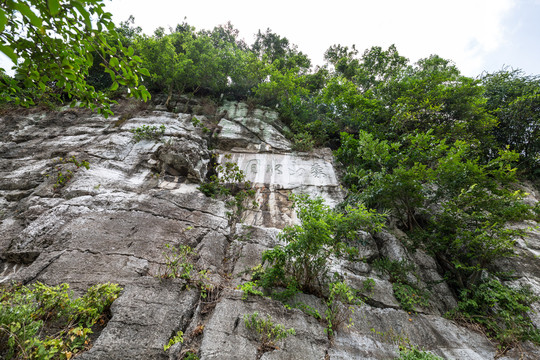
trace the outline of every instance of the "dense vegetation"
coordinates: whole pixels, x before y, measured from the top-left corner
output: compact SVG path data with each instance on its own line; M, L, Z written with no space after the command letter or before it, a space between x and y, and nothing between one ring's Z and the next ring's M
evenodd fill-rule
M76 63L74 84L85 84L80 94L67 82L51 77L35 78L27 63L21 63L14 78L3 75L0 90L4 104L33 104L41 101L82 99L88 104L87 91L104 94L91 99L107 99L124 94L137 78L120 81L114 72L117 48L141 70L137 74L143 76L141 91L167 94L167 107L174 96L204 96L216 102L232 99L277 109L297 150L308 150L314 146L330 146L345 169L343 180L349 194L340 210L331 210L315 200L295 199L304 225L288 229L281 235L288 245L265 253L264 258L270 269L260 278L266 286L293 286L295 290L319 293L328 292L327 259L329 255L350 256L348 244L358 224L376 231L383 220L372 209L387 213L410 237L410 249L422 249L433 255L460 303L452 316L482 325L488 334L507 346L529 339L539 342L538 330L531 326L526 314L535 298L525 289L511 289L501 283L512 274L499 274L494 267L496 260L514 255L514 239L523 232L506 226L510 222L539 218L539 208L526 205L522 200L525 194L514 186L519 179L529 179L537 184L540 173L540 77L507 68L475 78L464 76L450 60L433 55L412 63L392 45L387 49L373 47L361 53L353 46L333 45L325 53L325 65L313 68L309 58L286 39L269 30L257 32L252 46L243 41L231 23L200 32L185 22L172 29L159 28L151 35L143 34L131 18L115 29L103 30L99 38L104 44L116 42L115 47L89 48L95 53ZM22 21L36 27L37 20L23 17ZM49 58L33 57L48 64ZM397 282L400 290L409 284Z

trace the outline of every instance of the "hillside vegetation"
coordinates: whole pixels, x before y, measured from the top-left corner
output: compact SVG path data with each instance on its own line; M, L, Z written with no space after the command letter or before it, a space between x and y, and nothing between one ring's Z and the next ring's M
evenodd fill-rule
M282 236L289 245L267 251L262 258L269 265L265 273L254 276L253 287L286 288L293 292L302 291L318 295L330 291L328 298L347 302L347 289L338 289L341 283L317 277L326 272L325 263L328 256L348 254L348 241L361 221L363 228L381 228L385 216L408 235L408 249L422 249L435 258L442 275L459 301L456 309L447 315L462 322L477 324L504 349L527 339L540 345L540 331L533 326L527 314L536 298L527 288L510 288L503 283L513 275L496 270L495 261L514 256L514 241L525 232L508 224L540 218L540 207L522 201L526 195L517 184L526 179L538 185L540 170L540 77L507 68L473 78L462 75L452 61L432 55L412 63L393 46L387 48L373 47L360 53L354 46L332 45L325 53L326 65L313 67L309 58L285 38L271 31L257 32L252 46L241 40L231 23L200 32L185 22L168 31L159 27L152 35L143 34L131 19L104 35L116 40L142 68L142 83L151 94L166 94L165 106L174 112L182 112L172 105L171 98L181 96L206 97L208 102L218 103L228 100L246 101L251 107L269 107L277 110L296 151L308 151L316 147L330 147L343 170L342 181L347 191L344 203L331 210L316 200L296 198L303 226L286 230ZM31 103L56 106L61 102L77 100L76 95L65 90L66 85L51 81L38 88L24 81L21 72L13 78L4 75L2 81L3 107L16 103L5 85L15 82ZM85 84L113 99L126 95L126 88L110 77L107 68L100 65L103 60L113 62L113 55L96 53L86 65ZM404 264L380 263L380 268L392 275L396 297L408 298L418 295L402 275ZM309 262L314 256L319 262Z

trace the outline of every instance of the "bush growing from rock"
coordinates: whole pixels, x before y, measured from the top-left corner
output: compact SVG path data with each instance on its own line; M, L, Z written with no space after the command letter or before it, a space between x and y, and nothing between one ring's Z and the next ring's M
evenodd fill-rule
M91 328L99 321L100 325L104 325L108 319L106 313L122 289L118 285L109 283L92 286L82 297L73 299L67 283L56 286L48 286L38 282L30 286L15 285L10 287L0 288L0 356L6 359L21 358L27 359L32 358L45 359L56 358L69 359L88 348L90 341Z
M176 247L167 243L165 246L167 250L162 253L165 259L165 269L159 272L158 277L161 278L169 278L186 280L188 285L190 284L194 285L200 289L202 299L206 298L208 291L212 291L214 288L214 284L210 283L208 275L210 271L198 268L195 264L195 258L197 254L192 248L186 245L180 245Z
M499 342L499 350L503 353L508 349L517 345L521 341L530 340L540 345L540 330L533 325L530 318L531 304L540 299L529 288L523 287L514 289L502 284L498 279L489 279L467 290L463 290L460 295L460 301L457 308L447 315L464 323L471 322L481 325L488 336L495 339Z
M336 331L344 326L349 327L353 325L351 316L354 312L354 305L362 304L356 297L353 290L342 281L336 282L330 283L329 288L329 295L326 302L327 308L325 312L325 319L327 323L327 327L325 330L328 334L329 337L333 337Z
M404 260L398 261L394 261L387 258L381 258L374 261L373 268L378 271L389 276L389 280L392 284L394 295L404 310L409 311L416 311L416 306L426 307L429 306L429 294L428 290L420 288L418 278L416 278L416 282L409 280L413 277L416 277L414 264Z
M310 293L320 294L323 286L329 282L329 267L328 260L331 255L340 256L344 254L354 253L353 248L348 243L358 237L357 232L361 230L376 231L380 230L383 225L384 216L368 209L360 204L356 207L349 206L342 212L333 210L326 206L321 198L311 199L306 195L292 195L292 199L302 225L286 227L279 236L287 245L279 245L270 250L265 251L262 256L263 264L269 264L261 278L261 284L265 287L282 286L295 288Z
M400 357L396 360L442 360L442 358L430 352L422 350L415 346L408 347L400 347L399 351Z
M56 162L54 169L56 174L52 176L55 183L53 186L53 190L57 191L67 185L74 175L74 172L78 169L82 167L88 170L90 166L89 162L85 160L78 161L74 155L70 158L59 158ZM45 177L49 178L52 175L47 173ZM69 164L73 164L74 167L69 168Z
M243 212L249 208L254 208L258 207L258 203L253 200L255 193L251 182L245 180L246 176L244 172L239 168L237 164L231 161L231 155L228 154L224 157L226 161L222 164L217 164L215 168L216 174L210 176L210 181L204 183L199 186L199 190L203 192L206 196L216 198L220 197L225 199L226 205L230 209L227 213L229 220L233 225L241 220Z
M291 335L296 335L294 328L287 329L281 324L275 324L270 315L267 315L266 318L259 318L258 311L250 315L245 313L244 317L244 321L246 328L252 331L258 335L259 339L258 339L261 344L261 351L265 352L276 348L276 342L286 338Z
M156 126L142 125L134 129L130 130L134 135L133 138L136 143L144 139L153 140L158 140L164 135L166 128L163 124L159 128Z

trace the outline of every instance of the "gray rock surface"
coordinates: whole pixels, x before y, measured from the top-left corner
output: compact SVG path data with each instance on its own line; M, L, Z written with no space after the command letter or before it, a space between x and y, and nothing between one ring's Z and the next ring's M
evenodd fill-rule
M352 317L354 325L338 331L331 341L325 332L325 324L295 307L308 307L322 315L326 308L323 300L313 295L298 294L291 309L270 298L250 295L245 301L237 287L250 280L249 270L260 263L262 253L280 243L279 230L298 222L289 197L292 192L321 196L332 207L344 198L329 149L323 149L308 153L292 152L274 110L252 108L242 103L225 102L221 108L198 99L180 98L171 100L169 108L192 113L176 114L159 110L130 111L108 120L87 111L66 110L58 112L7 114L0 119L0 283L19 281L27 284L38 281L53 285L67 281L78 295L95 283L118 282L124 289L111 308L112 318L92 346L80 359L181 359L187 350L196 352L201 359L388 359L396 357L400 339L405 339L447 359L494 359L497 350L483 335L444 319L441 315L456 305L456 300L439 273L436 262L425 252L409 253L399 231L384 231L374 237L366 232L357 234L365 244L359 247L360 261L330 259L331 268L365 296L366 304L356 307ZM254 185L259 208L245 212L242 224L231 221L224 201L207 197L197 188L211 172L212 145L219 161L234 161ZM407 276L431 291L430 306L412 314L401 310L388 277L373 269L372 262L381 257L412 262L417 270ZM515 270L514 283L531 285L534 292L540 295L540 233L533 223L514 226L531 226L523 239L517 239L517 251L522 257L501 262L499 268ZM197 287L178 279L159 279L166 266L164 253L167 244L191 246L197 254L193 261L196 268L208 270L207 297L201 297ZM256 335L245 326L243 315L255 313L271 316L274 322L296 330L296 334L277 343L275 349L262 349ZM163 138L135 141L130 131L142 125L167 127ZM162 348L177 331L184 331L184 341L165 352ZM55 189L58 171L74 173L69 182ZM90 162L89 170L58 160L72 157ZM540 358L539 348L525 343L526 358ZM504 359L518 359L522 354L515 350L506 353ZM537 201L538 193L529 190L529 202ZM540 317L532 313L535 324L540 325ZM369 283L375 284L372 290L364 286Z

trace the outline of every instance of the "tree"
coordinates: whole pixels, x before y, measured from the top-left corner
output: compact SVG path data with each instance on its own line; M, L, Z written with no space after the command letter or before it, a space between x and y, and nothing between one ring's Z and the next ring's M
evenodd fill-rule
M2 0L0 8L0 51L9 57L15 64L15 78L4 76L0 78L0 92L2 101L25 106L33 105L38 101L51 99L58 100L71 100L72 107L80 101L79 105L95 109L106 116L112 113L109 106L115 102L103 92L97 90L87 82L88 72L93 63L93 54L97 54L105 71L112 79L111 90L116 90L120 85L126 86L130 95L146 100L150 96L144 85L140 85L141 75L148 75L148 71L141 67L142 60L135 55L132 46L126 47L118 40L119 36L111 19L112 15L104 10L103 0Z
M268 28L264 34L259 29L254 43L251 49L260 59L273 65L279 70L296 68L301 73L307 72L311 66L311 61L306 55L298 51L296 45L290 44L289 40L274 33Z
M188 41L193 41L191 32L176 32L165 36L163 28L158 28L152 37L142 36L137 45L137 49L140 53L151 75L149 79L149 88L153 91L160 91L165 90L168 95L166 106L168 106L174 91L183 93L186 86L192 85L190 81L191 77L189 71L192 67L193 63L183 50L183 45Z
M520 168L526 170L531 178L537 178L540 171L540 76L527 76L520 70L510 70L504 69L497 72L483 75L481 80L485 88L486 109L497 118L499 124L494 130L497 148L508 146L520 154ZM496 153L496 149L492 149L492 153Z
M437 137L446 137L450 140L465 140L469 142L481 142L487 145L491 140L491 132L496 124L496 120L484 110L483 88L477 80L463 76L452 62L435 55L420 60L413 66L409 66L399 78L383 84L386 88L381 91L392 111L392 118L390 124L391 130L398 136L417 130L425 132L432 129Z
M343 46L338 44L330 47L325 53L325 60L334 66L336 73L354 82L359 88L363 92L373 89L382 83L387 82L391 79L398 77L407 64L408 59L400 55L393 44L386 51L377 46L365 50L361 58L356 57L359 52L353 44L351 51L347 46Z

